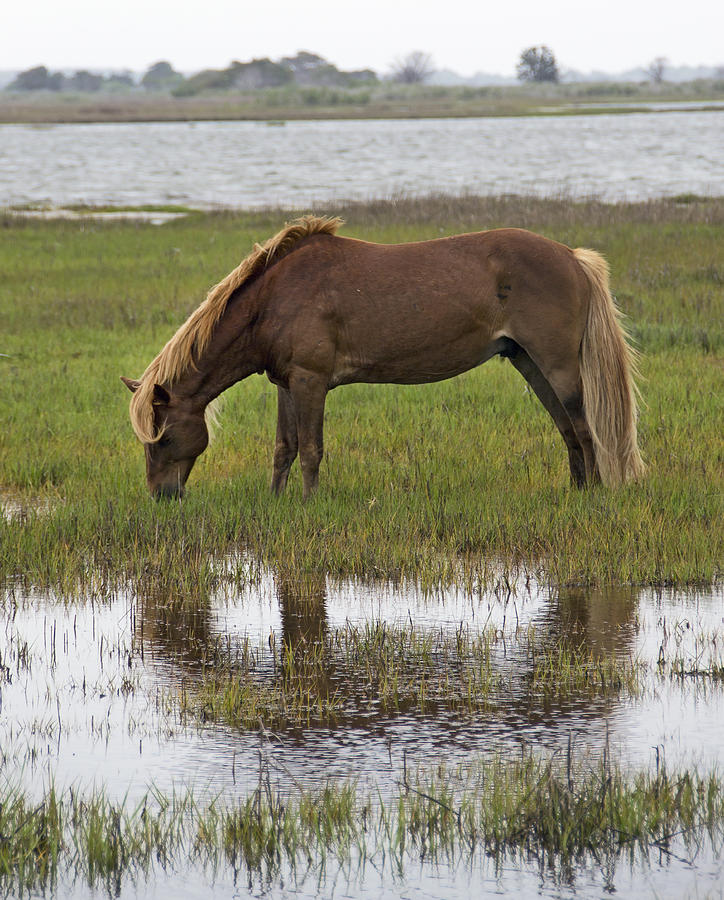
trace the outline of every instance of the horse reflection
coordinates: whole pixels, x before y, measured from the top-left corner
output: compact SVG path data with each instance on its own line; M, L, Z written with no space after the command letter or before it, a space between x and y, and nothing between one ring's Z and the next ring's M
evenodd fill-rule
M576 734L583 735L586 745L601 747L611 739L612 715L620 705L622 695L628 697L625 687L617 687L614 679L605 685L597 683L599 662L604 674L623 673L633 654L636 642L639 593L633 586L605 589L565 588L552 595L541 614L533 619L531 635L527 646L502 664L514 686L510 703L506 705L506 720L509 727L515 729L523 741L553 740L556 745ZM569 687L564 683L573 673L567 672L564 660L567 655L589 669L593 664L595 671L591 671L592 684L577 680ZM540 665L548 666L550 659L552 671L547 671L542 687L536 671ZM604 665L613 658L620 666ZM556 671L557 659L561 662L560 671Z
M216 617L212 595L200 587L190 590L173 579L168 579L137 586L135 635L139 651L182 666L190 671L197 671L210 663L233 664L238 648L238 642L232 642L230 636L221 634L214 624ZM326 598L326 579L324 575L311 573L275 572L273 576L273 585L280 612L281 633L273 639L296 654L324 643L327 631Z
M576 587L562 588L551 600L538 624L542 641L563 641L569 646L585 649L595 656L611 654L627 658L633 648L637 635L636 618L640 592L636 587L623 585L603 588L586 588Z
M145 584L141 589L137 586L138 597L136 605L135 633L141 655L147 653L191 671L197 671L208 661L209 649L213 642L211 604L209 593L200 588L190 591L187 586L182 587L173 578Z
M302 648L311 644L319 644L324 642L328 628L326 608L327 599L326 576L315 573L296 574L291 573L275 574L275 587L280 609L282 642L292 648Z

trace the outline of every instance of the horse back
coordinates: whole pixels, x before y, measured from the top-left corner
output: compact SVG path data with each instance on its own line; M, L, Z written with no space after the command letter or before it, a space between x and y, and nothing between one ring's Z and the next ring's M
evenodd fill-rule
M586 287L570 248L525 230L502 229L389 246L328 234L311 236L269 271L261 296L271 356L280 362L297 360L331 367L330 384L359 380L412 382L436 380L464 372L488 358L489 348L502 336L517 338L531 331L580 322Z

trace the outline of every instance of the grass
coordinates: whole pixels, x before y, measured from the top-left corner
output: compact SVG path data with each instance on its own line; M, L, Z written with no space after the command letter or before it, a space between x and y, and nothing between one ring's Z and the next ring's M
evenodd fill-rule
M584 705L603 699L647 700L669 682L704 690L724 683L721 630L696 636L692 647L668 646L665 637L656 660L625 652L598 649L570 630L556 636L531 626L508 629L488 626L475 633L461 627L453 631L432 631L375 622L331 630L322 626L315 635L311 619L306 633L287 633L282 640L252 646L247 639L233 652L221 638L197 648L194 675L163 695L164 706L182 725L220 721L234 729L289 731L312 728L346 728L405 717L480 721L483 715L494 721L503 710L543 708L551 715L573 702ZM193 643L193 631L187 634L185 644Z
M487 581L528 568L554 583L709 584L721 576L722 546L721 518L724 406L721 393L723 331L722 200L692 198L636 204L575 203L518 198L433 197L349 205L327 210L347 217L344 233L378 241L403 241L498 225L522 225L574 245L594 246L610 258L615 290L643 354L641 442L650 470L643 482L618 490L571 491L563 446L546 414L511 367L498 360L452 381L418 387L352 385L330 394L321 491L303 505L296 466L287 496L274 500L268 492L276 404L275 391L264 378L254 377L228 391L218 439L197 463L183 504L155 504L145 492L142 455L127 421L127 396L118 375L137 376L213 282L229 271L257 240L272 234L293 211L193 214L160 227L124 222L30 222L8 215L0 216L0 366L6 399L0 412L0 491L25 513L0 517L0 577L51 585L62 591L172 575L188 588L210 589L225 579L243 578L242 554L283 571L327 571L346 576L409 577L423 583ZM232 561L223 569L213 561L221 556Z
M7 784L0 791L0 887L15 896L77 882L118 895L125 881L159 872L181 871L188 862L217 875L225 869L246 877L248 884L286 882L313 869L320 884L337 866L370 864L399 876L424 861L441 864L464 860L467 866L490 857L496 864L510 858L537 859L550 876L584 860L611 876L622 860L645 860L651 850L675 859L721 848L724 831L724 785L717 775L701 776L692 771L624 774L605 758L591 769L569 755L565 761L539 758L525 750L517 760L492 757L449 772L442 763L431 772L400 773L398 795L387 799L364 795L353 783L331 784L313 791L274 788L267 770L261 767L257 789L238 803L198 802L188 790L167 797L153 790L138 803L110 802L101 791L84 797L72 789L59 794L51 785L39 803Z
M167 94L68 94L0 92L0 122L46 123L51 122L234 120L259 120L277 124L296 119L461 117L604 113L609 114L648 111L645 104L688 101L706 108L707 104L720 102L724 96L724 81L719 78L678 84L653 85L645 83L599 83L492 86L456 86L404 85L388 83L352 88L299 87L295 86L261 90L210 92L194 96L175 97Z
M571 698L632 697L642 694L648 669L644 662L605 652L598 653L574 639L541 640L533 629L518 629L509 634L491 627L474 634L460 627L456 632L432 632L371 622L363 627L348 626L313 637L309 635L265 647L246 644L232 657L214 645L206 647L200 674L166 699L182 721L221 721L234 728L283 730L316 727L345 727L364 721L367 728L374 721L385 721L404 715L435 718L453 713L460 720L492 715L515 704L549 706ZM670 671L665 662L660 663L658 675ZM704 677L701 669L689 672L691 677ZM673 674L678 676L680 660Z

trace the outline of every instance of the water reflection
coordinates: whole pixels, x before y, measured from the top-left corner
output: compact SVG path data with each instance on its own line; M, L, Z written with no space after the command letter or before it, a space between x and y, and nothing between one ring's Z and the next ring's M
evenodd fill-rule
M136 608L136 642L142 656L147 646L154 657L165 659L193 673L199 672L204 665L212 639L211 622L211 602L208 594L181 592L175 580L163 581L154 580L151 584L145 585L143 591L138 594Z
M331 629L374 622L412 630L450 632L465 628L468 633L490 630L500 633L502 653L512 652L511 637L533 629L539 649L561 644L596 655L613 653L629 658L639 633L638 609L640 590L630 586L601 589L565 588L552 592L526 579L501 598L480 591L467 594L454 588L431 597L410 586L392 586L385 582L335 582L323 574L270 571L234 598L189 593L174 580L136 586L137 639L149 650L196 668L208 658L210 648L218 655L220 637L226 637L230 663L240 641L271 639L300 653L328 640ZM277 616L259 617L259 611L272 602L276 607Z
M327 596L327 587L326 578L320 574L308 573L297 576L287 573L274 575L275 588L281 616L281 632L282 642L298 652L304 652L305 647L323 642L328 634L329 625L326 612Z
M341 745L363 746L375 735L404 752L424 759L434 747L503 750L530 742L553 750L564 746L573 732L585 747L595 749L616 738L615 714L627 692L621 685L567 684L568 674L545 671L559 659L600 660L620 659L622 671L631 666L638 634L639 590L622 588L604 592L573 588L551 593L527 579L499 600L484 592L475 596L454 590L429 598L413 588L370 583L337 583L322 574L270 571L234 599L184 594L178 585L153 586L138 596L135 634L143 653L153 660L160 679L201 683L211 672L288 689L290 680L298 679L299 690L318 700L320 711L332 696L338 699L335 713L313 715L302 737L298 722L274 730L292 732L301 750L312 742L334 759ZM380 636L374 626L399 636L400 654L390 659L404 688L391 701L382 694L378 652ZM440 678L448 678L454 695L470 684L466 667L489 663L491 692L469 702L444 700L434 689ZM415 640L423 641L430 635L430 654L417 656ZM481 634L487 635L485 651L475 657L471 649ZM350 661L360 644L371 659ZM469 648L456 657L454 643ZM417 696L428 685L424 704Z
M628 657L632 652L637 636L637 617L640 589L630 586L609 586L605 590L564 587L550 596L549 601L538 620L543 643L561 640L582 645L594 653L614 653Z
M207 724L200 772L213 769L215 782L241 792L258 778L259 758L284 783L317 784L350 777L387 797L396 792L401 766L462 765L482 752L518 753L523 745L543 752L566 753L571 741L575 755L596 758L607 748L625 764L648 767L662 752L670 766L724 764L724 693L716 683L693 680L686 683L662 676L656 666L665 632L683 634L679 651L701 656L696 634L722 632L722 592L682 594L623 587L600 590L569 588L552 591L524 574L507 590L447 590L430 596L411 585L337 580L321 575L269 571L232 596L185 597L179 592L168 596L156 621L142 625L146 659L153 658L156 681L166 686L200 679L212 666L273 687L285 678L284 655L286 651L313 698L338 697L337 719L315 719L288 728ZM415 697L395 705L381 703L374 678L352 665L340 650L339 635L352 628L363 635L373 622L392 633L428 635L438 649L413 672L433 685L459 664L438 648L453 645L459 633L472 641L483 632L491 634L490 666L497 685L487 702L471 708L430 701L423 709ZM605 688L551 674L540 679L541 661L566 659L566 652L604 664ZM632 659L642 666L636 685L610 683L631 671ZM138 598L149 617L155 606Z
M652 765L658 746L670 764L724 765L724 692L720 681L663 677L656 666L661 652L678 653L705 665L707 652L720 652L724 633L722 590L688 594L626 588L598 591L573 588L553 592L524 575L507 590L453 589L427 595L413 585L355 581L284 571L263 571L240 589L202 593L172 578L141 584L103 599L78 597L64 602L55 596L8 588L0 600L4 626L0 633L0 768L19 771L32 789L41 784L37 774L51 772L57 784L101 782L111 796L140 795L151 781L164 791L186 782L242 796L258 782L259 757L280 780L314 786L329 780L354 778L387 796L396 792L401 766L431 766L443 758L451 767L491 751L519 752L522 743L547 752L565 752L572 737L576 752L598 754L608 742L613 752L636 767ZM179 717L178 699L196 692L211 673L226 673L240 682L277 690L292 665L313 698L336 697L336 718L314 717L290 727L260 728L258 721L241 726L204 716ZM639 692L541 679L538 668L554 652L579 652L623 670L632 658L645 663ZM394 657L395 675L407 677L412 687L398 705L380 701L380 666L369 671L343 653L349 630L362 637L375 627L389 635L407 634L406 655ZM447 677L459 688L474 656L454 656L459 637L469 647L483 634L489 634L490 696L466 708L460 689L456 704L444 702L433 691ZM427 657L410 646L411 633L432 647ZM430 694L425 705L415 693L424 679Z

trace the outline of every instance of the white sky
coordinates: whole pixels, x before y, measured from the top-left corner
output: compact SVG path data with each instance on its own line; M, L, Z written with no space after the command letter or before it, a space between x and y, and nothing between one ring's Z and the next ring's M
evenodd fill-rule
M395 60L417 49L431 54L435 68L450 68L466 76L480 70L512 76L522 48L545 43L551 47L561 69L620 71L647 63L661 55L674 65L724 65L724 0L611 0L588 2L581 0L383 0L129 0L0 0L0 70L25 69L41 63L51 68L128 68L141 71L162 58L183 72L225 67L233 59L243 60L266 56L276 59L303 49L317 53L344 69L371 67L383 75Z

